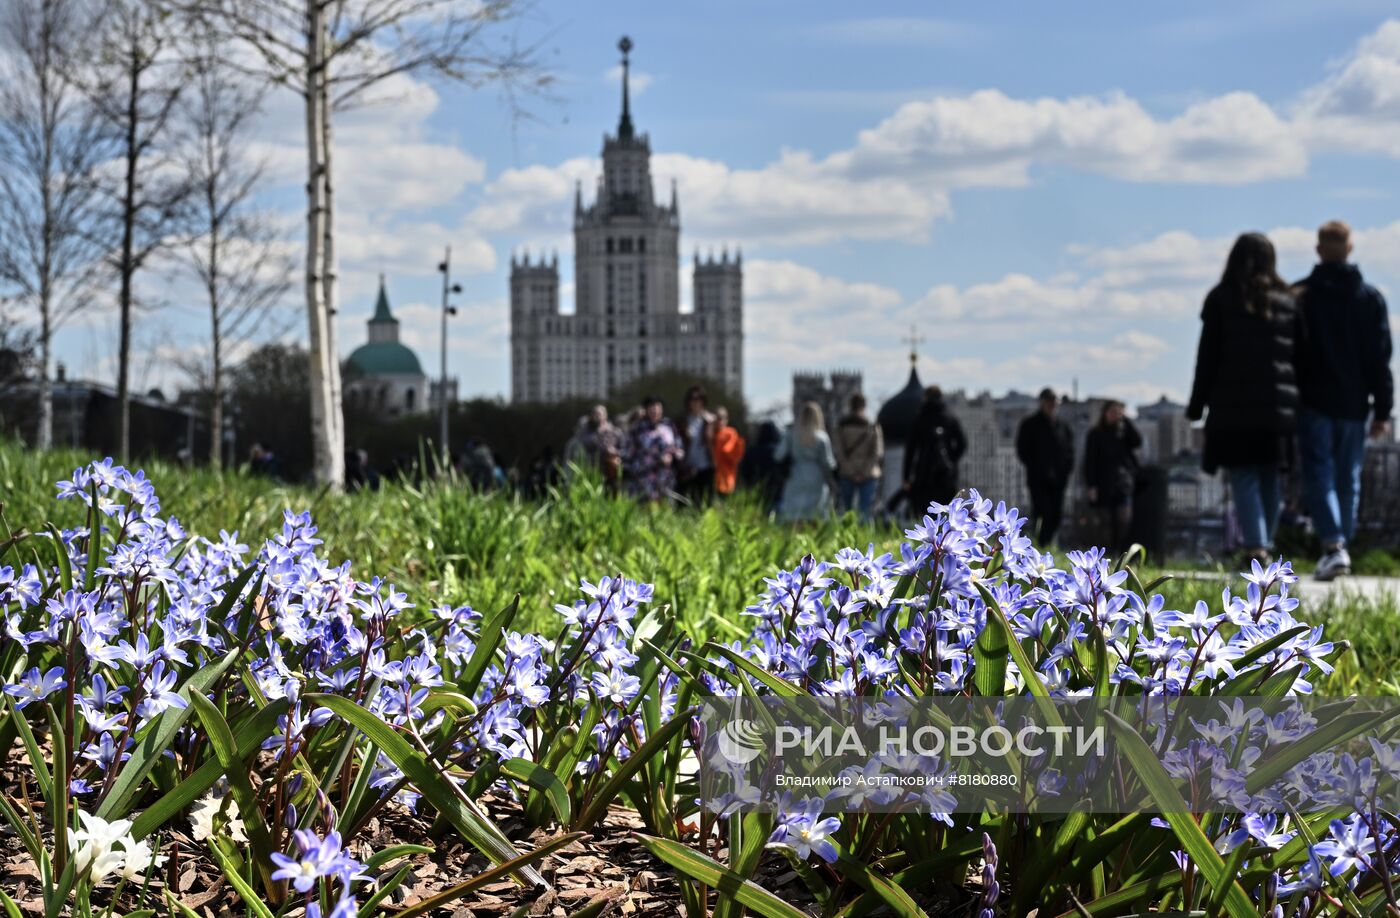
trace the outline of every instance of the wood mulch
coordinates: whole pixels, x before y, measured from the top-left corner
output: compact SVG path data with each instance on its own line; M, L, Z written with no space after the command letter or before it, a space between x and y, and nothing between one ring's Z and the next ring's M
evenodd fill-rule
M436 918L569 918L574 915L647 917L684 916L679 882L673 870L646 851L632 835L645 829L634 811L614 807L591 833L535 864L551 887L528 891L509 879L492 884L430 912ZM486 859L449 829L434 840L431 820L395 807L370 822L351 850L360 860L391 845L412 842L433 846L434 852L392 862L380 870L375 883L389 881L406 863L412 866L399 887L380 906L390 913L427 899L464 882L489 867ZM205 918L245 914L247 910L207 853L207 847L190 839L188 821L181 820L161 830L162 851L169 859L159 873L148 880L144 906L166 912L163 892L168 888L182 903ZM38 871L13 828L0 819L0 885L28 916L44 912ZM558 835L560 830L528 827L517 804L503 795L489 795L481 804L515 845L526 851ZM819 911L806 887L783 857L766 857L754 881L812 916ZM0 768L0 792L23 813L24 787L41 823L43 804L31 780L22 786L23 753L16 749ZM933 915L967 915L972 897L963 889L916 891L915 895ZM140 889L124 888L114 913L121 914L137 907ZM93 894L95 911L105 907L116 886L109 882ZM361 884L358 891L362 902L378 885ZM296 908L287 918L299 918L303 911Z

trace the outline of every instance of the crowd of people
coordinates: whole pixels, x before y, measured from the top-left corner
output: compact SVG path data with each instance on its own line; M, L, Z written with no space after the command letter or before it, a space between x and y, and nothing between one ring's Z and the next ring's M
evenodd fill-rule
M1323 580L1350 572L1349 544L1355 532L1365 441L1388 433L1393 402L1390 335L1385 301L1349 260L1352 248L1348 225L1332 220L1318 231L1318 263L1307 278L1290 285L1278 275L1274 245L1259 232L1240 235L1229 254L1222 277L1206 297L1187 418L1204 422L1203 469L1226 474L1248 558L1271 558L1288 475L1300 475L1305 508L1324 551L1316 575ZM692 386L677 417L654 395L616 422L601 403L580 419L561 455L545 449L517 479L505 473L484 443L470 442L454 462L459 473L481 491L516 485L528 496L541 496L576 468L596 468L609 491L648 503L710 504L746 487L780 519L799 524L847 510L866 517L916 518L932 503L949 503L963 485L959 469L969 440L938 386L929 387L903 445L899 482L886 483L886 437L859 393L850 398L846 413L829 424L817 402L801 403L789 428L764 420L747 443L723 406L711 407L704 387ZM1121 401L1105 401L1077 456L1074 433L1060 414L1061 398L1047 388L1039 394L1037 410L1020 422L1014 442L1029 492L1030 535L1042 546L1054 545L1064 520L1066 498L1077 466L1098 530L1093 540L1119 552L1129 545L1134 499L1144 486L1138 451L1144 442ZM380 478L363 450L347 453L348 487L378 489ZM248 467L254 474L278 478L278 459L264 444L254 443Z

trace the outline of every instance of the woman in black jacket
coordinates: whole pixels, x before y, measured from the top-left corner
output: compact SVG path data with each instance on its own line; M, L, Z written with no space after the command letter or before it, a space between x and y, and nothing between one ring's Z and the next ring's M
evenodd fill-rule
M1206 417L1203 467L1210 474L1223 467L1227 471L1247 555L1264 560L1271 557L1274 532L1280 511L1280 468L1290 463L1299 401L1295 367L1295 349L1299 335L1298 313L1287 286L1277 273L1274 246L1263 234L1249 233L1239 237L1231 250L1221 281L1206 297L1193 387L1187 415L1193 421Z
M927 513L930 503L948 504L959 491L959 463L967 449L967 439L959 420L948 411L941 389L935 385L925 389L923 402L906 444L903 465L903 490L907 497L910 511L918 518Z
M1125 413L1123 402L1111 400L1104 404L1099 421L1086 435L1083 469L1089 503L1098 510L1101 518L1102 538L1107 548L1115 554L1126 551L1128 535L1132 519L1132 504L1140 466L1136 453L1142 444L1141 436Z

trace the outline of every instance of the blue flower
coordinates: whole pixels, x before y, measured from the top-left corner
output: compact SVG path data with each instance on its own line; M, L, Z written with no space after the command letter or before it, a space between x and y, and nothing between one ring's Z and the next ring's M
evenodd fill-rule
M1353 867L1363 871L1371 867L1371 858L1376 854L1376 844L1365 821L1358 815L1347 821L1335 819L1330 822L1330 837L1313 846L1312 853L1320 857L1332 859L1329 870L1333 876L1340 876Z
M835 816L823 818L824 801L820 798L813 798L782 814L777 826L769 839L769 844L791 849L798 858L804 860L815 854L829 864L837 861L838 853L829 837L840 829L840 820Z
M592 686L600 699L624 706L634 699L640 691L641 686L640 679L636 676L615 668L607 673L595 673L592 678Z
M31 703L42 700L54 692L65 688L69 685L64 676L64 669L60 666L55 666L42 674L38 667L34 667L24 673L19 682L5 687L4 691L18 700L15 706L21 710Z
M272 852L271 858L278 869L272 874L272 878L289 880L297 891L303 893L311 891L319 879L334 877L347 884L363 877L363 865L349 856L343 848L339 831L331 831L323 839L309 830L298 830L293 834L300 853L294 858L278 852Z

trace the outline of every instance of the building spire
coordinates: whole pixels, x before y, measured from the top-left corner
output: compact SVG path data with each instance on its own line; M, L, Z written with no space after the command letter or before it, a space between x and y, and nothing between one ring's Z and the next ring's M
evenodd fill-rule
M911 329L909 335L901 340L910 346L910 352L909 356L911 364L911 369L916 370L918 357L917 350L918 345L926 340L918 334L917 325L911 325Z
M618 139L623 140L631 140L635 134L630 113L630 100L629 87L630 65L629 55L633 45L629 37L624 35L617 45L622 54L622 112L618 129Z
M375 307L375 311L371 320L372 323L391 323L395 321L390 310L386 289L385 274L379 273L379 289Z

